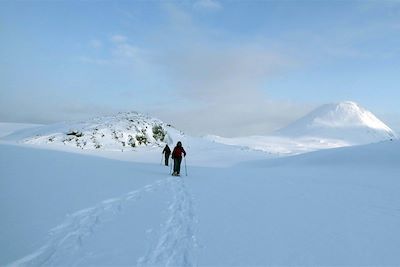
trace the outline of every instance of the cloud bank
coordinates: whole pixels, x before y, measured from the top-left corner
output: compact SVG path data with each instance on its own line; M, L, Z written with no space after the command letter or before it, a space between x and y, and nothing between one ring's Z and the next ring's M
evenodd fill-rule
M149 109L149 112L154 114L167 121L171 121L177 126L192 133L203 134L209 133L227 136L258 134L266 134L285 125L308 111L311 107L284 101L278 101L268 98L268 80L297 65L296 61L289 57L283 52L271 48L269 44L262 40L228 42L214 37L220 33L206 31L196 26L191 19L190 15L178 7L169 5L167 9L169 13L171 23L163 32L166 49L154 56L153 61L166 72L176 93L176 100L166 107ZM169 43L170 35L179 40L179 47ZM186 23L182 24L182 18Z

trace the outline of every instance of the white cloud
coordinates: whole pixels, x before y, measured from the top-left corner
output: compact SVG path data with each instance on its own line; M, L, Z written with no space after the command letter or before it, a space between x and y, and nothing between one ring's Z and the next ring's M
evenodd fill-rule
M151 74L146 77L152 77L158 72L168 78L168 83L161 86L175 89L175 94L169 93L161 104L148 107L147 111L184 130L194 133L202 134L211 133L227 136L253 134L266 134L282 126L299 117L309 110L307 106L281 101L273 101L265 94L264 89L268 80L292 67L297 63L282 51L271 48L266 40L254 39L247 39L247 42L239 41L234 43L213 39L216 33L209 30L196 27L189 12L171 3L164 5L170 22L153 34L158 43L163 44L151 49L143 49L128 42L128 38L124 36L114 35L113 45L110 51L113 60L117 63L123 61L132 63L129 67L142 70Z
M365 12L377 11L384 12L388 12L392 14L396 12L400 11L400 2L399 0L381 1L372 0L368 0L366 1L357 1L357 6L360 11Z
M111 37L111 41L114 43L124 43L126 42L128 38L126 36L122 35L114 35Z
M93 49L98 49L102 48L103 44L100 40L94 39L89 42L90 47L95 48Z
M94 58L86 56L81 56L80 58L79 56L79 61L83 63L89 64L104 65L110 64L111 62L110 60L98 58Z
M7 92L7 98L0 98L0 121L4 121L28 123L40 123L45 124L50 123L54 123L67 120L82 120L101 115L112 114L121 111L116 108L100 104L89 103L83 100L79 100L74 94L63 95L60 91L38 88L32 93L32 88L27 89L23 89L23 92ZM15 110L16 105L25 107L22 109ZM52 99L52 101L43 101L46 99Z
M313 106L304 105L285 101L274 101L263 98L253 99L253 104L248 101L233 103L225 103L221 102L193 108L176 109L156 108L150 109L148 112L167 122L171 123L176 127L185 131L190 134L197 135L214 134L228 137L252 135L267 135L280 128L299 118L311 110Z
M249 39L245 42L238 40L234 43L227 41L220 37L225 33L217 33L213 30L198 27L194 24L189 12L177 6L169 5L168 10L171 19L170 24L161 29L157 34L158 41L163 43L163 48L152 55L151 61L166 74L169 79L168 87L175 88L175 95L169 96L166 104L151 108L147 111L176 126L191 133L200 134L212 133L226 136L268 133L283 126L310 110L308 106L269 99L264 90L269 79L273 78L290 69L298 63L287 54L270 46L268 41L260 39ZM189 23L182 24L182 20Z
M140 51L141 50L137 47L133 45L126 43L119 43L113 48L112 53L116 56L122 58L130 59L139 57Z
M220 10L222 7L221 3L215 0L199 0L194 3L194 8L197 9L202 9L214 11Z
M184 9L180 8L172 2L164 2L162 6L168 17L170 24L164 26L172 27L176 29L183 29L187 31L188 27L192 27L192 16L187 12Z
M101 57L97 56L83 56L79 57L79 61L89 64L104 65L117 65L123 63L132 66L139 63L142 64L146 61L143 58L144 50L128 42L128 38L124 36L120 35L114 35L112 38L112 43L108 47L104 47L103 51L103 55ZM92 47L101 47L103 44L103 42L99 40L91 40L90 43Z
M174 86L178 89L181 94L190 99L201 100L208 103L213 102L222 101L226 103L233 103L239 100L258 98L260 93L260 89L264 84L267 79L277 74L284 69L289 67L294 64L291 60L280 54L258 44L239 44L233 45L224 43L218 44L204 43L206 44L194 44L188 43L185 47L178 50L170 50L160 58L159 64L163 64L169 76L173 78Z
M168 106L149 111L177 127L194 134L204 134L211 133L226 136L257 134L267 134L285 125L303 115L310 110L308 106L282 101L275 101L268 98L263 89L267 81L293 65L292 61L284 56L258 44L209 44L196 45L188 43L184 48L166 52L157 64L163 65L172 82L170 86L176 89L176 99Z
M389 26L393 29L396 30L400 30L400 22L395 22L397 23L393 23L392 25Z

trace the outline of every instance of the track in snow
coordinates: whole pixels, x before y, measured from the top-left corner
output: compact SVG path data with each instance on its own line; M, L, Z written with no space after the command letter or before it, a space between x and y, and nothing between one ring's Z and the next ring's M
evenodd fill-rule
M196 251L198 247L195 232L196 217L195 219L192 199L186 187L184 179L180 177L169 179L174 195L174 199L168 208L169 212L169 216L162 228L158 242L152 247L150 249L146 255L138 260L138 266L196 266Z
M92 207L80 210L68 216L64 222L50 231L47 242L40 248L36 251L10 264L12 266L31 266L54 265L67 264L63 261L66 259L73 259L78 260L74 256L78 253L85 239L92 235L97 227L103 222L115 219L115 215L122 211L124 206L141 198L141 196L149 192L153 192L156 188L169 183L171 178L157 181L151 184L145 186L137 190L132 191L120 197L116 198L107 199Z

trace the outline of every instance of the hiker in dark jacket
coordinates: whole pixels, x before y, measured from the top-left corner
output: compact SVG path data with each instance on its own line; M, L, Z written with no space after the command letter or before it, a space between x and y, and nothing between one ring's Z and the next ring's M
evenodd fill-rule
M175 176L179 176L180 174L180 167L182 159L182 153L185 157L186 155L186 153L183 147L182 148L182 143L179 141L174 149L172 153L172 158L174 161L174 171L172 175Z
M162 152L164 154L165 160L165 166L169 166L169 157L171 153L171 151L167 143L166 145Z

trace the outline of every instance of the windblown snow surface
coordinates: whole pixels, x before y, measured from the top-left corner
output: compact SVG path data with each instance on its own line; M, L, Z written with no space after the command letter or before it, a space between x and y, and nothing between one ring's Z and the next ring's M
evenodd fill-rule
M182 177L169 176L170 167L160 165L162 143L126 149L85 149L62 144L17 142L11 138L4 139L0 145L0 211L2 215L0 222L0 265L25 266L81 266L116 265L159 266L298 265L400 265L400 179L400 142L396 140L366 145L323 150L294 156L276 158L273 154L220 144L203 139L186 136L176 131L175 138L181 138L188 153L186 159L187 177L183 163Z

